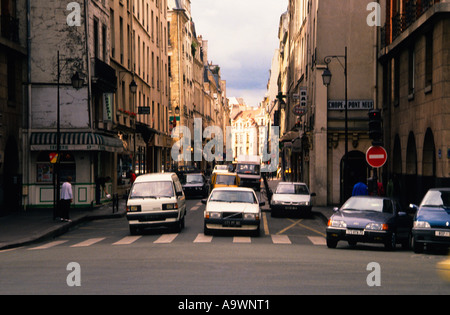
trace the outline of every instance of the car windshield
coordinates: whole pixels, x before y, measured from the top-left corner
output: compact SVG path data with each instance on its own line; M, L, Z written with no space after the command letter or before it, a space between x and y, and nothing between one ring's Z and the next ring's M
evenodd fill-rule
M347 200L341 208L341 210L352 211L370 211L381 212L392 213L393 211L392 207L392 203L389 199L375 198L368 198L352 197Z
M186 175L186 181L184 182L189 183L203 183L203 179L202 175Z
M242 174L246 174L259 175L260 173L260 166L256 164L238 164L236 168L236 172Z
M235 190L225 191L221 190L219 191L213 191L211 194L209 201L222 202L231 202L248 203L253 204L257 202L257 201L252 191L233 191Z
M130 195L130 199L137 198L151 198L174 197L174 192L173 185L171 181L155 181L153 182L148 182L134 183Z
M282 184L278 185L276 190L276 194L295 194L308 195L309 193L308 189L306 185L296 184Z
M236 185L236 176L232 175L217 175L215 184L228 185Z
M421 206L430 206L441 207L450 208L450 191L429 190L425 196L422 201Z

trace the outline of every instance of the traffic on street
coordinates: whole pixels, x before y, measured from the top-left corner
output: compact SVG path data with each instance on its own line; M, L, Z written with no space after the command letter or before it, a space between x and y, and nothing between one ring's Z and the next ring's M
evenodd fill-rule
M438 266L445 266L446 251L432 250L419 255L408 248L397 246L396 251L386 250L383 244L360 243L354 244L343 242L334 249L327 248L327 213L332 214L331 209L313 206L309 215L270 216L270 206L261 206L261 228L259 236L250 231L220 230L212 234L204 233L205 211L206 207L201 198L186 199L185 227L180 231L177 226L159 226L137 233L130 233L128 220L124 217L113 219L101 219L78 225L68 232L58 237L21 247L0 251L1 270L0 294L110 294L243 295L352 294L450 294L450 285L441 274ZM258 200L267 201L263 191L257 194ZM271 187L276 187L279 180L268 181Z

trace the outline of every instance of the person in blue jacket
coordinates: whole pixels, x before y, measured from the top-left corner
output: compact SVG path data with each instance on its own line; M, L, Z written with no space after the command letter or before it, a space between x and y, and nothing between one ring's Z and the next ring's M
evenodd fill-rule
M359 182L354 185L352 193L352 196L363 195L368 195L368 188L366 184L362 182Z

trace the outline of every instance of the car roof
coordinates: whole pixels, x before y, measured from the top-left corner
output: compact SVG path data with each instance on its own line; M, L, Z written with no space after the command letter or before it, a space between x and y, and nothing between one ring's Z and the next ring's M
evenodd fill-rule
M428 190L430 191L450 191L450 187L444 187L440 188L432 188Z
M306 185L306 183L300 182L279 182L278 185L295 185L293 184L302 185Z
M225 175L230 176L234 176L238 175L236 173L228 172L218 172L217 175Z
M253 192L255 191L251 188L247 187L216 187L218 188L214 188L213 191L248 191Z
M145 174L141 175L136 178L135 182L142 182L161 181L171 181L173 176L177 174L173 173L152 173L150 174Z

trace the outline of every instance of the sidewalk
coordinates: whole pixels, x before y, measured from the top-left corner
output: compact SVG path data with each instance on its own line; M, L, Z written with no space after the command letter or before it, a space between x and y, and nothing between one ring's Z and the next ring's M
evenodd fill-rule
M125 216L125 200L120 199L118 209L113 214L112 202L90 209L71 209L70 214L70 218L73 222L62 222L53 220L53 209L34 209L10 214L0 218L0 250L23 246L31 243L63 234L76 225L86 221L105 218L119 218Z

